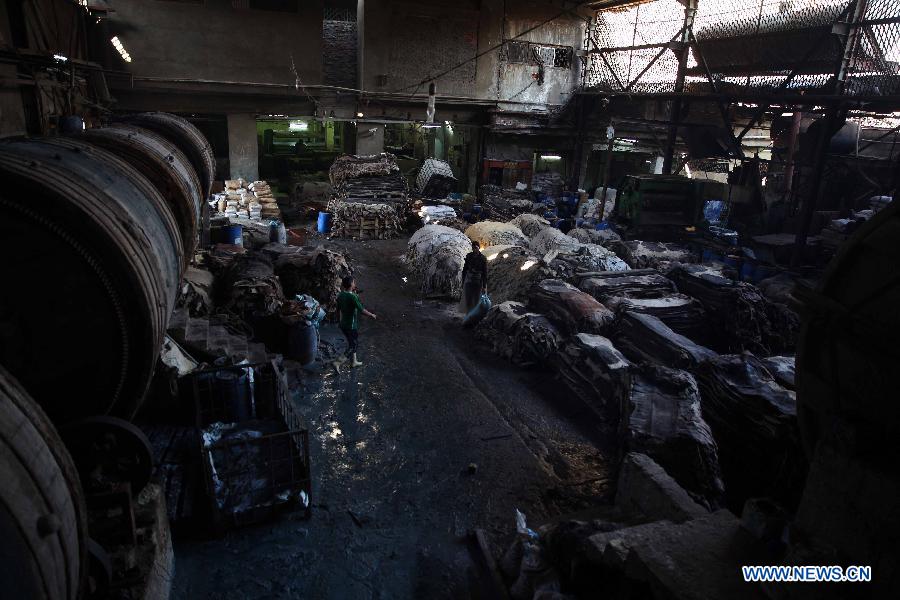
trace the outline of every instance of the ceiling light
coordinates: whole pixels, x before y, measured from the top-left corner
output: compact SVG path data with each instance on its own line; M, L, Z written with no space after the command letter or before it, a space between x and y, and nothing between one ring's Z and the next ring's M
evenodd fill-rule
M304 131L308 129L308 123L301 121L291 121L289 124L289 130L294 131Z
M66 56L59 54L54 54L53 57L56 61L61 62L65 62L69 60Z
M124 47L124 46L117 36L114 36L110 41L119 53L122 58L128 63L132 62L131 57Z
M359 118L363 118L364 117L364 113L360 112L357 112L356 116Z
M540 157L544 160L554 161L555 160L561 160L562 157L559 155L543 155Z

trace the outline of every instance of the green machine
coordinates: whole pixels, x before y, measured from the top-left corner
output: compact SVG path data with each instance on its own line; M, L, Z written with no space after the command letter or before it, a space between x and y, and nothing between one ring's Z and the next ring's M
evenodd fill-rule
M722 199L726 190L722 183L669 175L650 175L630 175L625 177L618 192L615 211L616 220L629 231L645 233L651 232L663 235L667 233L683 232L685 227L697 226L703 219L703 208L705 200L714 199Z

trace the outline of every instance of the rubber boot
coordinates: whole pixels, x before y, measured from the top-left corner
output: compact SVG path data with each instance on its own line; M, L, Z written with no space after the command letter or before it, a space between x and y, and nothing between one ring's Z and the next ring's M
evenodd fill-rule
M363 365L363 363L357 360L357 356L356 353L353 353L351 367L359 367Z

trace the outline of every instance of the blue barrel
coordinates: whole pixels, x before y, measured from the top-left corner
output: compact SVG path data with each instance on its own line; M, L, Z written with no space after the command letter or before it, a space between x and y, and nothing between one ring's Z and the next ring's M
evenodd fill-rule
M242 229L242 225L228 225L223 227L221 231L223 243L243 246Z
M331 214L327 212L318 212L317 229L318 233L327 233L330 231L331 223Z
M304 367L312 364L315 360L317 356L319 336L317 328L307 321L302 321L299 323L290 325L287 329L287 357L298 362Z

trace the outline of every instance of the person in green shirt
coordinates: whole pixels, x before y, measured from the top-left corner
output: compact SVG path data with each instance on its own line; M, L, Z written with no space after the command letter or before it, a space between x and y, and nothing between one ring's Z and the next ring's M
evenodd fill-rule
M337 307L340 328L347 340L348 346L344 357L335 362L335 368L339 370L339 365L352 357L351 367L358 367L363 364L357 360L358 336L358 315L362 314L376 320L376 315L366 310L355 292L355 279L351 276L347 276L342 279L342 289L337 298Z

